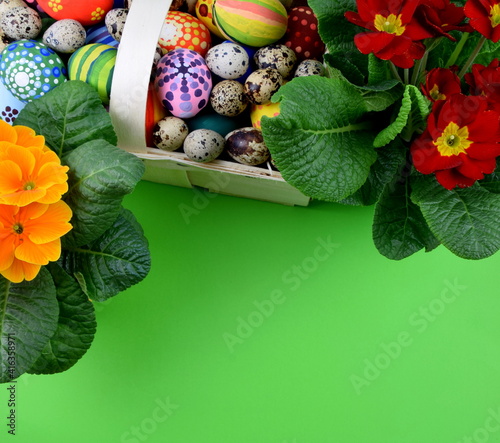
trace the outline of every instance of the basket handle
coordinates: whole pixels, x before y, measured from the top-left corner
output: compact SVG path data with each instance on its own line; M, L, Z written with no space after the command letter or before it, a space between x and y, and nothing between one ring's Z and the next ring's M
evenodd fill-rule
M113 125L118 136L118 147L131 152L146 152L147 145L146 140L145 121L148 90L155 52L159 36L166 16L173 0L134 0L128 14L122 37L118 49L111 90L109 110Z

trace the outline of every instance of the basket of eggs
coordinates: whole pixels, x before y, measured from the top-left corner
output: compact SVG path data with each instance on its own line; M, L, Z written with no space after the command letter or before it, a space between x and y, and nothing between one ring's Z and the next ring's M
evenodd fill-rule
M40 97L67 80L82 80L95 88L109 112L118 140L118 147L133 153L144 161L146 167L145 180L186 187L198 186L214 192L293 205L307 205L310 199L284 180L274 164L261 132L261 117L279 114L279 104L271 101L273 95L282 85L296 76L321 74L324 68L320 61L325 47L318 34L316 17L305 1L295 6L294 0L109 0L76 1L64 0L0 0L0 30L5 30L6 39L3 62L0 73L9 90L0 94L1 119L11 123L25 103Z

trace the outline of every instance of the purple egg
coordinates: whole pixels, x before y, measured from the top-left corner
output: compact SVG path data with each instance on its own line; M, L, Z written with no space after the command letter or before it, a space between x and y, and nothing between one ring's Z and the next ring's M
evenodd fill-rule
M194 116L200 112L208 103L212 86L212 77L203 57L195 51L183 48L178 48L169 52L161 58L157 65L156 69L154 85L159 99L165 108L174 116L180 118L189 118Z

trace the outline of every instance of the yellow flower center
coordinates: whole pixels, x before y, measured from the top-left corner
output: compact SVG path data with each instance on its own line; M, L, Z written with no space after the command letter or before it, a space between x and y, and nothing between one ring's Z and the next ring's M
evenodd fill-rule
M22 234L24 230L23 226L19 223L15 223L17 224L14 224L13 229L16 234Z
M460 128L456 123L450 122L441 135L434 143L442 156L452 156L461 154L466 152L466 151L472 143L468 138L469 134L468 127L466 126Z
M490 14L490 19L492 27L496 27L500 22L500 4L496 4L492 6L491 5Z
M434 84L433 88L429 91L429 95L435 100L445 100L447 96L439 92L439 89L437 84Z
M391 14L387 17L377 14L374 21L374 25L377 30L381 32L386 32L391 34L395 34L398 36L403 34L405 30L405 26L402 25L401 14L397 16L395 14Z

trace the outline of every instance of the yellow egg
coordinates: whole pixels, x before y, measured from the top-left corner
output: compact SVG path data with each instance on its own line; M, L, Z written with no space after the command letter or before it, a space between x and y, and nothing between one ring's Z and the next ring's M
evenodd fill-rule
M197 17L210 31L212 33L221 38L226 39L216 25L215 20L213 16L213 7L215 0L197 0L195 7L195 12Z
M268 104L258 105L252 104L250 114L252 125L255 128L261 129L261 120L262 116L274 117L279 115L280 111L279 107L279 103L266 103Z

